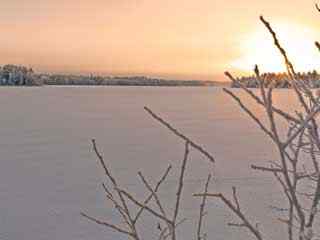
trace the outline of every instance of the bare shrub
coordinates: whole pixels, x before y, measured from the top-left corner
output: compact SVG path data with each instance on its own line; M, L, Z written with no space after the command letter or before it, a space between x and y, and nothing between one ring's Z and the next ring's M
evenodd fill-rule
M276 146L279 160L272 161L269 166L263 166L251 165L253 170L269 173L273 175L283 189L283 193L287 200L287 217L284 219L276 218L279 222L287 225L289 240L295 239L306 240L313 239L316 235L315 231L318 229L314 226L315 219L318 213L318 206L320 198L320 177L319 166L320 142L318 130L318 122L315 120L320 109L319 99L310 88L303 80L298 78L293 65L289 59L287 53L281 45L269 22L261 16L260 19L271 35L275 45L283 57L284 61L290 80L290 84L302 108L294 113L286 112L273 105L273 87L265 88L264 81L259 72L258 66L255 66L254 72L259 82L260 90L259 95L242 84L229 73L225 73L228 78L233 82L239 85L242 90L255 100L256 104L261 105L264 109L268 120L268 124L264 124L235 93L227 89L223 89L239 106L259 127L272 141ZM256 224L249 221L247 215L241 210L238 198L236 192L236 188L233 188L233 200L229 200L224 194L220 193L195 194L195 196L205 196L219 199L242 221L238 224L229 224L234 226L247 228L253 235L258 240L264 239L263 235ZM279 120L286 120L286 134L282 134L279 130ZM306 185L311 186L311 191L305 188ZM311 167L306 167L308 160ZM265 231L271 232L272 228ZM317 48L320 45L316 43Z
M260 74L259 67L255 66L254 72L259 82L259 93L249 89L227 72L225 74L230 80L236 84L258 104L263 107L268 123L263 123L242 99L229 89L223 89L271 140L277 149L278 159L271 162L264 166L252 165L251 169L265 173L272 174L283 191L283 196L287 199L286 218L275 217L280 224L285 224L287 228L287 236L282 238L305 240L315 239L320 228L315 225L315 220L318 214L318 206L320 198L320 169L319 165L320 149L319 126L316 118L320 110L319 97L315 92L311 90L307 83L298 77L292 64L285 50L280 43L269 22L261 16L260 19L271 35L275 45L283 57L292 90L302 107L293 112L286 112L273 104L273 89L272 84L265 88L264 79ZM185 173L188 160L190 147L194 148L205 156L210 162L214 162L212 155L202 147L180 132L149 109L145 108L146 112L156 120L185 142L185 151L181 166L173 212L168 213L164 207L158 193L160 186L166 179L172 166L169 166L156 185L152 187L141 172L139 176L150 195L143 201L136 199L133 195L118 185L117 181L98 149L94 140L92 142L94 150L109 180L109 185L103 184L106 195L123 220L124 225L116 225L96 219L84 213L81 215L96 223L106 226L135 240L143 239L137 228L137 222L145 211L154 216L156 220L164 223L166 227L160 230L159 239L177 239L176 228L184 222L184 218L179 216L181 204ZM209 174L203 193L194 194L195 197L201 197L200 213L196 230L197 240L204 239L202 228L205 206L209 198L220 200L224 203L227 209L231 210L240 221L236 223L229 223L229 226L247 229L258 240L265 239L265 235L243 210L238 197L236 187L232 187L232 194L229 199L224 193L208 193L208 186L211 178ZM285 134L279 128L279 121L286 121ZM128 202L135 205L135 215L129 206ZM149 202L153 200L157 208L150 207ZM320 45L316 42L316 47L320 50ZM311 186L307 190L305 186ZM272 231L272 228L264 231Z
M92 140L93 149L104 171L108 181L108 184L103 183L102 185L107 197L112 204L113 208L117 211L124 224L114 224L100 220L85 213L81 213L81 215L91 221L109 228L113 230L128 236L128 237L136 240L145 239L142 228L142 235L138 228L138 222L143 216L143 212L146 212L153 216L155 220L154 224L158 224L158 228L160 232L158 238L160 240L171 238L173 240L177 239L176 229L188 219L179 216L181 205L183 198L184 179L186 172L186 167L189 160L189 156L190 148L197 150L207 158L212 165L215 161L211 154L202 147L180 132L171 125L145 106L145 111L154 119L160 123L185 142L184 154L179 172L178 181L174 204L172 213L165 210L164 203L160 198L158 193L162 184L166 181L172 167L170 164L154 188L149 182L143 174L139 171L138 175L146 190L149 194L143 201L136 198L134 193L131 193L119 186L117 178L113 174L105 159L99 151L95 140ZM206 200L207 196L203 196L200 210L199 218L196 230L198 240L202 239L202 225L204 216ZM209 174L205 188L205 194L208 190L208 186L211 178ZM156 208L150 206L150 201L154 201ZM161 228L162 224L167 227Z

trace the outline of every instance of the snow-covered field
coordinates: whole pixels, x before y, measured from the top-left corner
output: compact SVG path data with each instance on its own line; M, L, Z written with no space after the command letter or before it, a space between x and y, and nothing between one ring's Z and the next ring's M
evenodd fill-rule
M95 225L80 217L80 210L109 221L117 221L117 217L110 210L110 205L105 199L101 184L104 179L103 172L98 165L90 144L90 138L96 138L102 152L124 187L137 192L136 197L143 199L145 194L136 173L140 170L149 178L156 180L171 162L175 168L181 165L180 159L183 157L184 143L156 122L143 109L144 105L149 107L204 147L216 157L216 163L213 168L200 154L193 149L187 171L186 188L183 195L186 200L183 204L184 214L189 220L181 227L182 240L195 239L191 230L194 226L200 202L190 194L201 191L208 171L214 171L214 179L209 191L231 192L231 186L237 186L243 207L253 219L263 224L262 229L272 228L271 237L280 236L286 229L271 218L274 213L269 206L279 203L278 189L271 176L258 174L250 170L249 165L274 160L275 152L269 141L260 131L219 88L98 87L43 87L39 88L0 88L0 240L20 239L29 240L101 240L125 239L111 231ZM233 220L232 215L218 203L210 201L205 228L209 236L216 240L249 239L246 230L227 228L226 223ZM174 171L162 191L162 198L167 200L168 207L172 206L172 197L176 190ZM284 108L292 107L293 101L289 90L276 90L276 102ZM145 222L146 240L151 238L151 234L157 232L157 226Z

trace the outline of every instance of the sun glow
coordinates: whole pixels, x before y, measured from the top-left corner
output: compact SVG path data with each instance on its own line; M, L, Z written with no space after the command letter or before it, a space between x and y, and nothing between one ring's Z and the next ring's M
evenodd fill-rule
M296 24L278 24L274 28L283 47L285 48L290 59L293 63L297 71L305 71L316 70L320 68L320 52L315 48L314 41L319 40L319 34L314 30L310 28ZM266 29L261 28L255 32L244 37L241 41L240 51L241 57L232 62L232 66L244 72L251 71L254 64L258 64L262 71L267 72L282 72L286 70L283 61L283 59L278 51L273 44L273 41Z

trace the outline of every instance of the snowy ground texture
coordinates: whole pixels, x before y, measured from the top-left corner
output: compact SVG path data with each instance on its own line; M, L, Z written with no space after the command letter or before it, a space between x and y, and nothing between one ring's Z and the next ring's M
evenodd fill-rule
M254 220L263 224L263 229L271 228L270 239L274 239L285 233L286 229L275 222L272 217L274 213L270 206L278 204L281 199L277 196L280 190L269 175L259 175L249 169L251 163L261 164L273 159L277 155L270 142L260 131L219 88L172 88L140 87L44 87L40 88L0 88L0 240L25 239L49 240L58 239L75 240L126 239L109 230L92 224L80 216L80 210L109 221L117 221L117 216L111 211L109 203L105 200L101 184L105 179L90 146L90 138L96 138L102 152L114 171L119 177L123 186L137 193L136 196L142 199L145 195L136 173L141 170L149 179L156 181L170 162L176 170L183 155L184 143L152 119L144 112L143 107L148 106L194 140L202 145L217 158L214 168L195 150L191 150L191 159L187 168L186 187L183 193L184 200L182 214L189 219L181 229L181 239L194 239L195 219L198 215L200 201L190 195L202 190L207 173L213 170L214 178L209 191L231 192L232 185L238 187L243 207ZM225 223L235 220L229 212L216 202L210 202L204 230L216 240L250 239L245 230L228 228ZM172 198L176 190L176 172L175 170L162 190L162 198L168 201L167 207L172 207ZM289 90L276 90L276 102L284 109L292 106L291 94ZM144 223L145 239L151 239L152 234L157 233L156 224Z

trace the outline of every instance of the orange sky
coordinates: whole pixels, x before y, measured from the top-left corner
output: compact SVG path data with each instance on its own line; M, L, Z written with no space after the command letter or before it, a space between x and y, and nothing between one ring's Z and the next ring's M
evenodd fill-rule
M29 65L42 72L57 72L90 73L121 75L144 75L174 78L217 80L217 76L221 76L224 70L231 70L239 73L251 68L251 66L242 66L253 64L250 59L255 59L253 55L259 56L260 49L264 49L264 43L254 37L259 32L265 33L263 27L257 19L261 13L276 26L281 24L295 31L294 38L302 38L306 36L318 39L307 39L311 44L315 40L320 40L320 15L314 8L314 0L304 0L295 1L283 0L271 0L267 1L251 0L117 0L0 0L1 11L0 20L1 33L0 42L0 64L11 63ZM290 50L295 51L299 50L309 58L300 61L310 61L312 55L296 43L288 50L290 56ZM269 38L268 33L261 38ZM307 28L310 34L304 35ZM268 69L268 62L265 62L265 68ZM248 45L252 45L252 49L248 50ZM292 55L297 56L298 52Z

